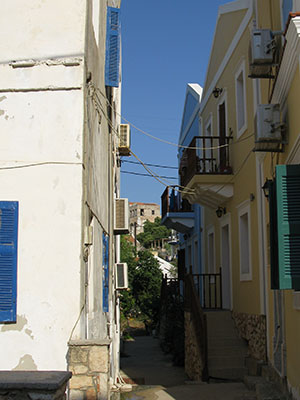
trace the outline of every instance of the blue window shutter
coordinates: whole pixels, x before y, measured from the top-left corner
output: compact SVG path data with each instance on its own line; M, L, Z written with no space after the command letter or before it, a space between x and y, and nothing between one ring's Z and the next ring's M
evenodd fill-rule
M108 312L109 310L109 237L103 233L103 245L102 249L103 255L103 304L103 312Z
M6 201L1 201L0 204L0 322L12 322L16 321L16 308L17 286L17 264L18 218L18 202Z
M105 86L118 87L119 85L119 74L120 52L120 9L116 8L108 7L107 10L107 21L106 44L106 50L105 73Z
M300 290L300 165L278 165L276 168L276 186L277 206L278 228L278 249L279 271L279 289L291 289Z

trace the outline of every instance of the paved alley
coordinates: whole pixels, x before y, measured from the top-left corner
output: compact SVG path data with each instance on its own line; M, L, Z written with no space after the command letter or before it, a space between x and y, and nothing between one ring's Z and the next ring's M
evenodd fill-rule
M243 383L197 383L189 382L184 372L183 368L173 366L171 355L166 355L161 351L158 340L150 336L136 337L133 342L126 342L124 349L127 357L121 357L121 375L126 382L135 382L137 385L133 387L133 392L114 395L113 400L175 400L252 400L256 399L254 392L248 391Z

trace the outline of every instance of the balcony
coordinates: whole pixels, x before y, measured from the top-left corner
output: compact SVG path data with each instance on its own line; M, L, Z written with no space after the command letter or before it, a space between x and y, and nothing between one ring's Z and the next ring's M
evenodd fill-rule
M181 159L179 172L180 174L180 184L184 187L182 197L187 200L192 204L197 203L214 209L228 201L233 195L233 187L232 178L233 174L230 162L230 149L229 145L233 136L198 136L194 137L188 148L184 149Z
M184 233L188 233L194 226L194 213L190 204L186 199L181 199L181 194L178 190L179 186L168 186L161 197L162 211L162 224L166 226L167 228L176 230L177 232Z

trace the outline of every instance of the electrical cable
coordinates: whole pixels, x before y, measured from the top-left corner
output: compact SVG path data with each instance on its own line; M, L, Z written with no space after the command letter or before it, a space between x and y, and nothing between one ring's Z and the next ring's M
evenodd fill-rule
M197 150L215 150L231 146L237 144L246 140L255 135L254 134L254 133L244 138L236 140L237 141L233 142L222 145L210 147L195 147L180 145L157 137L139 128L128 120L126 118L116 111L116 112L120 117L120 118L126 122L132 127L143 134L151 138L156 140L179 148ZM113 108L112 104L109 101L99 88L93 88L100 93L105 99L108 105L112 108ZM100 98L97 95L98 99ZM209 138L206 139L209 140Z
M121 170L121 173L136 175L140 176L144 176L153 178L153 176L148 174L140 173L129 171L127 171ZM161 176L160 177L160 178L171 179L177 180L178 179L177 177Z
M172 166L159 165L157 164L144 163L145 165L150 166L161 168L172 169L178 170L178 167ZM123 159L120 161L127 163L135 164L139 165L141 163L137 162Z

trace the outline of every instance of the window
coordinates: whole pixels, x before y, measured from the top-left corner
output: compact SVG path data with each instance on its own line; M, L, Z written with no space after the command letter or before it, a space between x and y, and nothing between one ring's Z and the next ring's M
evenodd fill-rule
M144 216L144 209L140 209L140 216Z
M152 210L152 215L155 215L155 210Z
M238 138L243 134L246 129L247 125L246 116L246 103L245 70L245 62L243 62L241 66L237 72L235 76L236 94L236 108L237 136Z
M250 217L250 205L248 201L246 203L242 203L239 207L238 215L239 223L239 241L240 263L240 281L247 281L252 280L251 250L251 240Z
M17 261L18 239L18 202L8 201L1 201L0 204L0 279L0 285L1 289L0 294L0 322L16 322L17 284Z
M208 121L205 127L205 136L206 136L204 149L202 150L198 150L203 152L203 156L199 158L203 158L203 165L204 171L202 172L213 172L215 168L215 159L213 155L213 151L212 149L214 146L213 141L214 140L209 138L212 137L212 116L210 116Z

